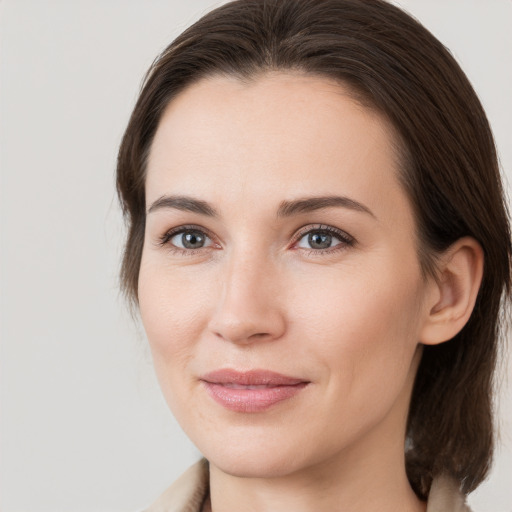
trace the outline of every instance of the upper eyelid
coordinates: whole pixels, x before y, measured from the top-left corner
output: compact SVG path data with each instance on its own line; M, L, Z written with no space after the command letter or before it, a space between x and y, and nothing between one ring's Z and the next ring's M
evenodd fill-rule
M199 225L191 224L184 224L186 225L182 225L171 228L166 231L166 234L177 234L181 232L188 231L198 231L202 232L207 235L210 235L210 230L207 229Z
M307 234L313 231L323 231L327 232L331 234L337 235L343 239L348 239L355 242L355 238L350 234L344 230L335 227L330 225L322 224L318 224L314 225L308 224L297 230L293 238L297 241Z

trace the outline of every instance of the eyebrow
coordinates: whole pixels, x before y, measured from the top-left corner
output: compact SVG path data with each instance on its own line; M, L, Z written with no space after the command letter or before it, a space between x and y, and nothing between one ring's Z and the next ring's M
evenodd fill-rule
M286 217L328 208L337 207L341 207L365 213L375 218L374 214L368 207L357 201L344 196L326 196L324 197L314 197L281 202L277 214L278 217Z
M147 211L148 214L161 209L170 208L199 214L211 217L219 217L218 213L210 204L205 201L186 196L167 196L163 195L151 204Z
M349 209L365 213L375 218L375 216L371 210L361 203L345 196L325 196L321 197L313 197L281 202L278 209L277 214L278 218L293 216L327 208L340 207ZM219 217L217 210L207 202L187 196L169 196L163 195L151 204L147 211L148 214L158 210L168 208L195 213L211 217Z

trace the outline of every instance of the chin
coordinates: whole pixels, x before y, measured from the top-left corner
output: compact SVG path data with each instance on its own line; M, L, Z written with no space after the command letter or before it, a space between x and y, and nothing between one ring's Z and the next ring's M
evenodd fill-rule
M277 478L295 473L320 461L312 458L320 458L317 444L308 443L303 439L299 442L294 443L292 438L285 439L281 436L276 436L275 432L260 436L253 432L253 436L241 436L237 439L233 436L227 436L221 440L205 439L196 444L207 460L213 465L226 474L243 478Z
M283 477L299 470L302 466L298 460L291 460L287 457L277 454L272 455L268 454L252 454L248 452L244 454L223 452L222 454L214 454L213 457L207 457L210 463L219 469L224 473L241 478L274 478Z

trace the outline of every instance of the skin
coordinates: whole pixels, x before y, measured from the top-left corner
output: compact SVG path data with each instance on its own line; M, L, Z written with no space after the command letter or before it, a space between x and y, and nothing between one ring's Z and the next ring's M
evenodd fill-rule
M215 511L418 511L426 509L410 488L404 466L405 426L411 391L423 343L438 343L464 324L472 307L470 294L464 313L454 313L454 303L466 295L451 293L456 278L424 279L418 262L413 211L399 180L394 131L385 118L352 100L348 91L324 78L274 72L245 83L230 77L211 77L192 85L170 103L162 118L151 149L146 180L147 223L139 281L140 310L163 395L186 433L210 462L211 507ZM239 370L267 369L310 382L299 394L254 414L228 410L211 399L200 379L205 373L224 368ZM363 206L356 209L351 202L279 217L278 212L284 201L340 195ZM478 281L478 249L469 241L454 250L445 261L454 261L469 284ZM218 215L193 212L161 200L162 196L184 196L207 203ZM179 247L183 235L168 232L192 225L203 233L205 245L193 250ZM335 228L329 248L312 248L307 235L327 226Z

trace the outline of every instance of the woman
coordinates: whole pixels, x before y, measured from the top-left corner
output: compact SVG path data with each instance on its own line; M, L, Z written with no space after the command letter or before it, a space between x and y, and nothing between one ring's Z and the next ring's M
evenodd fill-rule
M499 334L500 303L510 292L510 233L493 140L485 115L469 82L449 53L428 31L396 7L379 0L237 0L211 12L177 38L151 66L119 151L117 189L130 226L121 276L128 296L139 306L162 391L178 421L207 459L193 468L157 501L150 510L339 510L422 511L467 510L463 498L486 477L492 454L492 380Z

